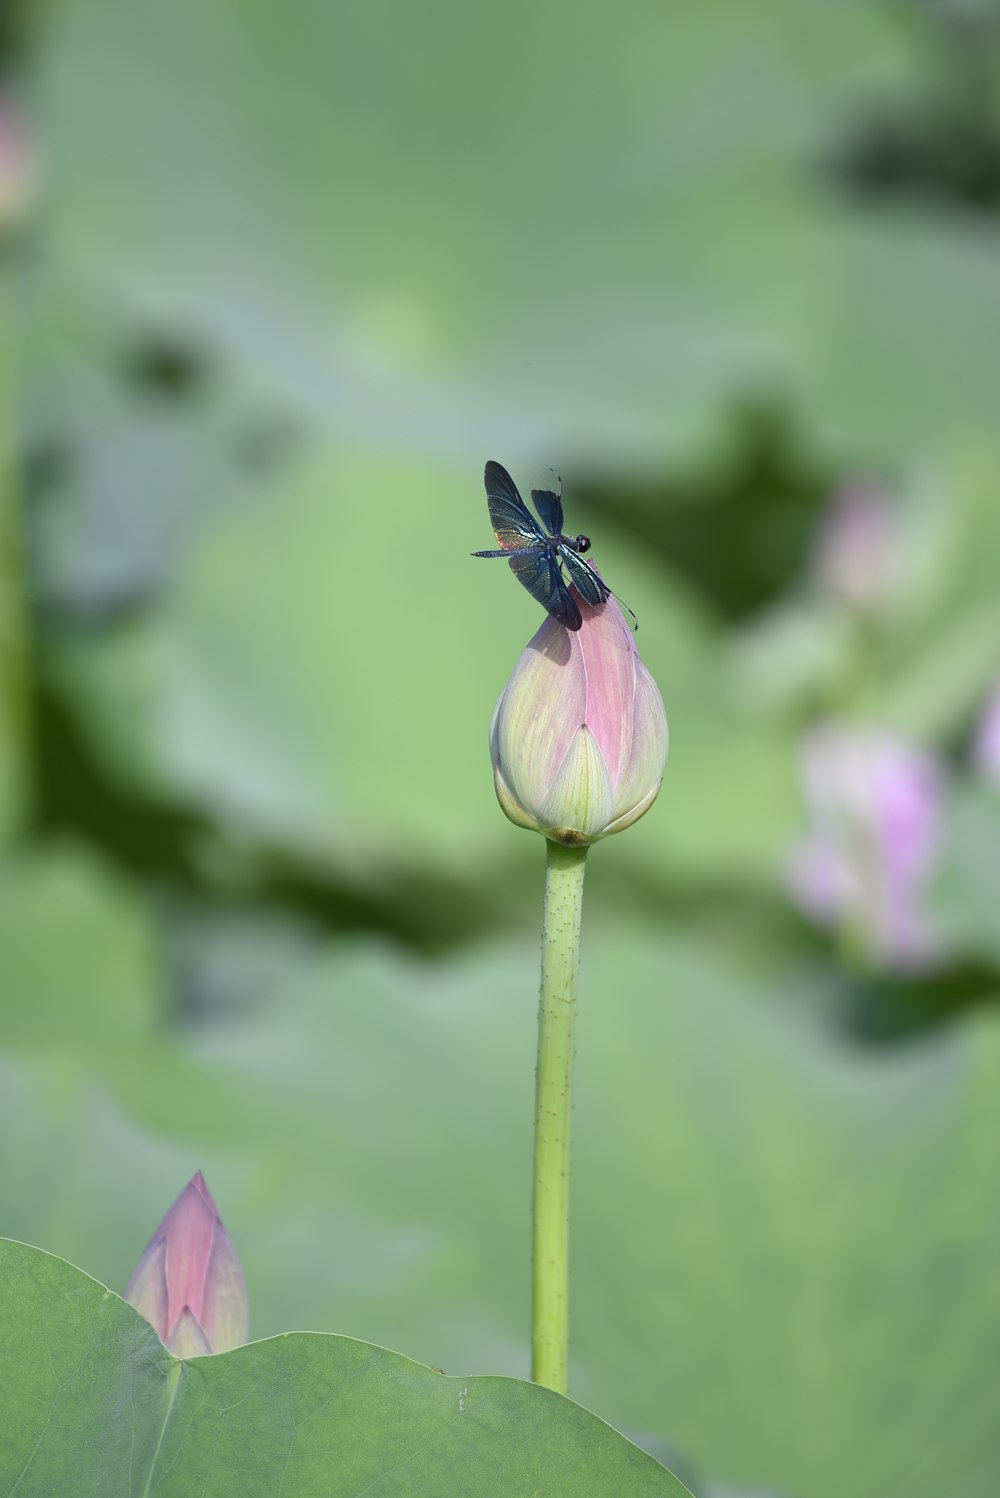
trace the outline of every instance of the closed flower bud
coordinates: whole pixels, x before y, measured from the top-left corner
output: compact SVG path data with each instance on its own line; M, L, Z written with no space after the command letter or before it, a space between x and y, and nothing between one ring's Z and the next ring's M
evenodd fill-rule
M630 627L613 597L595 610L577 599L584 622L574 633L549 616L521 655L494 712L489 736L496 792L502 809L511 821L567 845L585 845L630 826L653 804L661 784L668 750L667 720L658 688L639 657Z
M179 1357L224 1352L248 1340L248 1296L241 1266L200 1171L177 1198L158 1227L126 1287L125 1297L153 1326L167 1348Z

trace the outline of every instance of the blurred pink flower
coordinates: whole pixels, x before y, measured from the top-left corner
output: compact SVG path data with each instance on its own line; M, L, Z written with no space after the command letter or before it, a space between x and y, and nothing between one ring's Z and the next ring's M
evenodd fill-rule
M490 743L496 793L502 809L511 821L568 845L587 844L632 825L653 803L661 785L668 749L667 720L658 688L638 654L631 630L613 596L594 609L577 599L583 619L579 632L570 631L549 616L523 651L492 716Z
M898 515L887 495L877 488L860 485L846 486L833 496L821 525L814 558L815 571L820 587L833 603L854 613L867 616L878 612L890 598L895 584L900 540Z
M928 753L885 731L828 724L810 732L802 749L801 770L811 830L790 861L790 884L799 907L822 925L841 929L857 941L870 958L887 967L920 967L933 957L935 944L924 909L924 891L935 865L942 829L943 782L940 767Z
M168 1349L180 1357L222 1352L243 1344L248 1339L248 1296L241 1266L200 1171L181 1192L157 1228L126 1287L124 1296L152 1325Z
M995 683L978 723L972 745L972 759L975 769L986 780L1000 786L1000 678Z

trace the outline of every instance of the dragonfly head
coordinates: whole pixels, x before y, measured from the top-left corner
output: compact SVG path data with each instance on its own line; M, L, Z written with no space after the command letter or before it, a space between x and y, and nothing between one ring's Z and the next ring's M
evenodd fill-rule
M572 543L573 549L579 553L585 553L590 549L591 541L588 536L580 534L576 536Z

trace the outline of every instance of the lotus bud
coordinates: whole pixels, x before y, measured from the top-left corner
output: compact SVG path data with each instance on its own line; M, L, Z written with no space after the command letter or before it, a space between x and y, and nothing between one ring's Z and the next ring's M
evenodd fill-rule
M200 1171L177 1197L153 1236L125 1289L125 1297L153 1326L166 1347L179 1358L227 1351L246 1342L249 1330L247 1290L241 1266Z
M790 863L791 892L802 909L820 924L846 931L870 959L887 968L920 968L934 956L935 942L925 907L926 890L935 867L942 834L943 782L939 766L925 751L884 731L828 725L815 729L804 742L801 767L811 829Z
M489 734L496 792L501 808L511 821L566 845L585 845L630 826L650 808L660 789L668 750L668 730L664 706L655 682L639 657L631 630L613 596L594 609L577 599L583 620L579 631L570 631L549 616L523 651L495 709Z

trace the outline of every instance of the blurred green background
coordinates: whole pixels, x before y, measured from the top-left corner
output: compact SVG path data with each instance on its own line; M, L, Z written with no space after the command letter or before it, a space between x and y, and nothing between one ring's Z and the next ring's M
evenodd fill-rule
M574 1188L573 1393L678 1470L698 1496L990 1498L999 1490L1000 1200L1000 773L981 726L1000 667L1000 15L996 0L715 0L703 6L373 4L7 0L0 36L0 1231L63 1255L120 1289L169 1201L201 1167L245 1263L255 1336L304 1327L375 1340L451 1372L527 1372L529 1149L543 845L505 822L494 801L485 738L493 703L540 613L502 567L468 558L491 541L480 474L486 457L502 460L524 487L549 463L563 472L569 527L595 536L595 561L640 617L638 644L666 699L673 745L661 799L642 824L591 853L581 975ZM818 720L881 735L933 766L926 845L902 894L920 954L875 931L867 914L911 852L911 820L880 812L874 776L842 797L828 768L810 795L854 882L851 910L803 912L789 885L807 824L802 748ZM856 499L875 531L840 525Z

